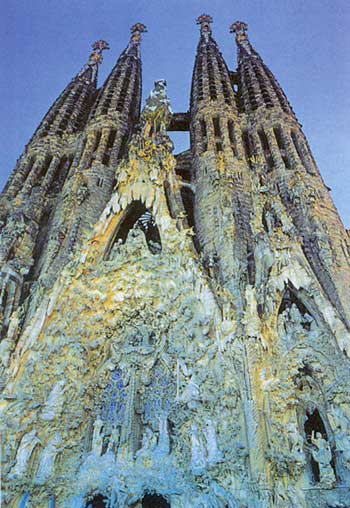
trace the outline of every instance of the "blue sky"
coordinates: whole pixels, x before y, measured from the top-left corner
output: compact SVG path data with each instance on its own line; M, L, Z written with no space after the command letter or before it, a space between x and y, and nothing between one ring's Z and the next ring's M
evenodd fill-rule
M100 85L129 40L129 27L137 21L145 22L149 31L144 37L142 52L144 97L148 95L156 79L165 78L168 83L168 92L174 112L188 110L191 75L199 32L195 22L196 17L205 12L214 17L213 29L214 35L230 68L236 68L236 47L227 27L238 19L248 22L250 40L282 85L304 129L326 184L332 188L332 194L345 224L349 228L350 204L350 86L350 0L134 0L1 0L2 15L0 23L2 34L1 54L2 70L0 80L1 102L0 141L0 186L2 187L29 139L43 116L70 79L88 59L91 43L100 38L107 40L112 48L105 55L100 74ZM176 146L177 152L188 143L187 135L178 135Z

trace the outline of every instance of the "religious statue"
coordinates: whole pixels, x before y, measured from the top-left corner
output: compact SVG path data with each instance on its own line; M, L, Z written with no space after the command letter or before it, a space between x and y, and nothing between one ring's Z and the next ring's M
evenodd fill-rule
M50 393L46 403L40 416L41 419L51 421L59 414L62 408L64 401L64 394L66 390L64 389L65 381L61 380L55 384Z
M20 443L19 447L17 451L16 460L16 464L12 469L10 473L12 477L18 477L23 476L26 470L28 462L31 456L33 451L36 446L40 441L36 434L36 430L34 429L23 436Z
M35 478L36 482L40 484L44 484L51 475L53 471L55 460L58 453L63 449L58 447L62 442L62 435L57 431L44 449L41 455L39 467Z
M328 486L332 486L335 481L335 477L334 472L330 463L332 459L332 455L330 447L328 441L323 438L321 433L317 432L315 437L315 433L313 430L311 437L311 441L314 446L311 450L312 455L313 459L317 462L319 466L320 476L320 482Z
M136 453L136 458L143 457L143 456L152 454L156 448L157 440L156 436L150 427L146 426L144 429L144 432L142 438L142 443L141 447Z
M163 415L159 417L159 433L158 444L156 450L157 453L164 455L168 455L170 451L170 442L168 430L168 423L167 419L165 415Z
M218 463L223 461L223 455L221 451L220 451L218 447L216 435L216 431L213 423L211 419L207 417L206 421L206 425L204 433L207 444L207 461L209 466L212 466Z
M93 453L98 456L101 456L102 452L103 444L103 434L102 430L103 426L103 421L98 417L95 421L93 427L92 450Z
M120 431L118 426L116 425L114 425L112 430L107 449L107 452L112 452L116 453L118 448L119 441L120 435Z
M200 397L200 393L199 386L197 383L194 375L192 375L188 382L188 383L183 392L181 399L183 402L187 402L189 408L194 409L197 405L197 401L198 401Z
M303 462L305 457L303 449L304 442L302 437L298 431L297 425L293 422L289 422L286 427L288 435L289 450L294 460L298 462Z
M206 456L204 447L199 438L197 425L192 424L191 429L191 470L194 475L202 475L206 468Z
M342 458L346 463L350 463L350 420L344 413L340 407L332 406L329 417L334 433L335 440L336 444L336 449L342 453Z

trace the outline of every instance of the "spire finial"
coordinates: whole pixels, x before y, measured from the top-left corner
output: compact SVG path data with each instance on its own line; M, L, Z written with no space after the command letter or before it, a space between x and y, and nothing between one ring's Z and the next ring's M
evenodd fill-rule
M201 34L205 35L211 33L211 23L213 22L213 18L210 15L206 14L202 14L202 15L198 17L196 22L201 25Z
M230 28L230 33L236 33L236 41L239 42L247 40L248 38L246 33L248 29L248 24L244 22L240 21L237 21L231 25Z
M131 32L131 37L130 42L134 43L138 43L137 44L141 42L141 34L147 32L147 28L144 24L140 23L136 23L130 28Z
M105 50L109 50L110 49L109 44L105 41L101 39L92 44L92 47L94 51L92 52L89 58L88 65L93 66L91 65L100 64L103 60L102 52Z
M105 41L101 39L92 44L93 52L90 54L88 62L86 63L78 75L78 77L82 76L86 77L92 82L96 80L98 69L98 65L102 63L103 59L102 52L110 49L109 44Z

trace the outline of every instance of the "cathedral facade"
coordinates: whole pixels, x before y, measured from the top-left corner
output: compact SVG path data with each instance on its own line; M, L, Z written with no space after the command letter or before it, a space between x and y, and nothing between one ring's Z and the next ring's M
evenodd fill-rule
M212 34L211 16L199 16L200 36L194 65L189 112L172 112L164 80L157 81L141 112L141 39L146 27L139 22L132 27L130 40L102 87L97 88L98 68L109 45L103 39L95 43L88 62L57 98L27 145L1 195L0 218L0 366L2 446L2 504L14 508L317 508L350 507L350 240L320 174L304 133L279 83L248 40L246 23L238 21L231 26L238 49L238 68L230 71ZM170 131L190 131L190 149L174 157Z

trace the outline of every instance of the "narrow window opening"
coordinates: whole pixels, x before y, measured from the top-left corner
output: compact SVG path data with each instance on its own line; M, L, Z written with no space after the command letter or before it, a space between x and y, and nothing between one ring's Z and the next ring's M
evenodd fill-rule
M63 157L63 160L62 165L57 173L57 181L56 179L57 190L59 191L61 190L68 175L71 167L73 163L73 155L70 155L66 161Z
M228 129L231 148L235 156L239 155L238 154L237 145L234 127L234 124L232 120L228 120Z
M41 169L38 179L37 184L41 181L39 180L42 179L46 174L52 161L53 157L52 155L48 156L47 156Z
M254 66L254 69L256 77L259 83L260 88L264 102L267 107L273 107L274 105L269 92L265 81L263 76L260 71L260 69L256 66Z
M1 303L2 313L4 317L5 315L5 311L7 306L8 298L8 288L6 287L3 293L3 295Z
M129 113L129 117L133 122L133 119L137 120L139 107L138 108L140 91L139 88L139 76L137 73L134 82L132 96L132 100L130 106Z
M285 145L281 130L281 128L279 127L274 127L273 129L278 146L281 149L285 149Z
M223 151L223 147L222 143L218 142L216 144L216 150L217 152L221 152Z
M274 127L273 131L280 151L280 153L286 168L290 170L290 163L288 155L286 148L285 140L284 140L281 128L278 126L279 127Z
M222 89L224 97L224 99L227 104L231 104L231 98L230 89L227 83L227 79L229 79L229 76L227 70L225 73L225 67L220 57L219 58L218 54L216 59L218 67L220 74Z
M243 145L244 149L245 157L250 167L251 169L252 167L252 158L253 152L252 154L252 149L250 137L248 131L243 131L242 134Z
M254 254L253 250L249 247L248 246L247 257L247 265L248 277L248 281L250 285L254 286L255 282L255 263Z
M116 130L111 130L109 134L106 147L105 152L103 156L102 162L104 165L108 165L110 161L110 157L111 151L113 148L116 136Z
M269 145L268 140L264 131L263 130L259 130L258 134L261 142L262 147L264 151L270 151L270 149Z
M170 508L170 504L164 497L157 494L147 494L143 497L142 502L142 508Z
M203 151L207 151L208 142L207 141L207 132L206 123L202 118L200 121L201 130L202 142L202 149Z
M93 150L93 152L94 154L97 150L98 149L101 138L101 131L98 131L95 138Z
M60 188L59 183L60 182L62 177L62 172L63 174L67 161L67 159L64 155L60 161L49 189L49 192L53 191L56 192L61 189Z
M214 131L215 137L221 137L221 134L220 121L219 117L214 117L213 119Z
M266 135L264 131L262 129L258 131L258 135L263 149L265 160L269 171L273 170L274 165L270 149L270 146Z

